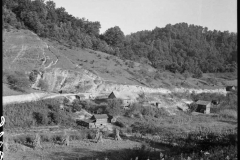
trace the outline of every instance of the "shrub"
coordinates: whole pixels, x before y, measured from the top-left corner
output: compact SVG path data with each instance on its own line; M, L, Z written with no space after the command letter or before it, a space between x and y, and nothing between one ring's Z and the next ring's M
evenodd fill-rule
M185 79L186 80L191 76L189 72L187 71L186 70L183 74L183 76Z
M114 123L117 127L118 126L122 128L126 127L122 122L118 121L117 121Z
M7 129L19 127L23 128L28 127L26 128L30 127L35 124L38 125L46 125L53 124L57 125L57 124L65 126L74 126L76 125L75 121L71 118L71 114L61 110L58 106L60 105L60 103L53 99L48 99L50 100L44 100L33 102L29 102L17 104L13 104L5 105L3 107L3 114L6 120L5 127Z
M191 112L195 112L197 109L198 105L196 103L193 103L189 104L189 111Z
M93 130L89 130L87 133L87 139L94 139L96 135L96 131Z
M191 77L196 78L201 78L202 76L202 72L198 67L194 72L193 76Z
M41 113L37 112L33 112L32 115L33 115L33 119L34 119L36 123L35 124L39 125L43 125L47 123L48 121L48 120L47 116Z
M165 109L161 107L162 108L159 108L155 109L155 113L154 117L159 118L164 116L168 116L170 114L165 110L167 109Z
M63 135L53 135L51 138L52 142L57 143L59 143L63 141Z
M137 103L132 103L134 104L131 104L129 108L130 108L130 109L126 111L125 115L131 117L129 116L136 115L142 113L143 108L141 104Z
M41 135L41 142L51 142L52 137L50 137L52 136L47 134L45 135Z
M107 113L112 116L123 115L124 112L122 106L121 108L122 100L120 99L111 99L113 100L108 100L108 107L106 109Z
M155 111L153 107L149 106L145 106L147 107L143 107L142 114L148 116L152 116L152 118L155 114Z
M82 108L82 106L80 101L81 100L75 99L72 104L72 110L75 111L80 111Z
M28 79L24 74L25 73L18 72L14 72L14 73L7 76L7 82L13 86L11 88L15 90L22 91L24 91L24 89L29 88L30 84L29 80Z
M39 74L39 71L35 70L33 70L29 75L29 79L31 82L35 82L38 74Z
M45 90L45 92L48 88L48 84L42 79L40 79L38 83L38 87L42 89L40 90Z
M154 76L154 78L155 80L160 79L161 79L161 75L158 71Z

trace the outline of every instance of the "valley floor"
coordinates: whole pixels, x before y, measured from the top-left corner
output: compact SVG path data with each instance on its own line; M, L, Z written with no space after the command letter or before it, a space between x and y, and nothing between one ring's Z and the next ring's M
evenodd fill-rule
M4 159L9 160L22 160L20 159L29 160L62 160L60 159L69 160L76 160L81 159L88 160L99 158L110 157L117 156L116 154L112 154L112 153L119 152L122 150L131 148L139 146L141 146L141 142L132 141L127 139L120 141L116 141L112 139L108 138L110 139L104 139L104 143L98 142L98 143L87 140L70 141L70 146L55 145L55 146L49 143L43 143L42 145L43 149L37 149L35 150L29 147L24 146L20 145L15 148L18 148L16 152L10 151L4 153Z

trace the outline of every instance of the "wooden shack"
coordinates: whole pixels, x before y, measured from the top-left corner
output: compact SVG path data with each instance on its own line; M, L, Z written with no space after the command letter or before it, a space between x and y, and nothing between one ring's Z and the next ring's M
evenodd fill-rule
M90 119L86 119L82 120L78 119L76 122L77 124L90 128L100 128L106 126L108 124L109 118L107 114L97 114L93 115Z
M122 100L123 104L121 104L125 107L130 105L134 102L133 101L131 98L121 95L118 93L113 91L113 92L110 93L108 97L108 99L116 99L117 98Z
M226 86L226 91L232 91L236 90L235 86Z
M210 110L212 103L211 101L207 101L199 100L196 102L197 106L196 112L198 112L208 114L210 113Z
M95 96L94 102L98 104L105 103L107 104L108 96L109 95L100 95L96 97Z

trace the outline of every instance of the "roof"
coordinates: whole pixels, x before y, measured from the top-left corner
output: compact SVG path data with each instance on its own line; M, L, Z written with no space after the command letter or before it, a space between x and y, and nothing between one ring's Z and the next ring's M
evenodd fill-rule
M108 95L99 95L101 96L98 96L94 99L108 99Z
M93 123L94 121L95 120L87 119L82 120L78 119L81 121L88 123Z
M77 94L79 95L74 95L77 96L85 98L85 95L81 94Z
M127 96L119 93L120 92L113 91L109 94L108 99L110 95L113 94L116 96L114 97L125 100L129 100L132 99Z
M198 100L196 103L196 104L201 105L207 105L212 102L208 101Z
M93 115L96 119L103 119L108 118L107 114L97 114Z

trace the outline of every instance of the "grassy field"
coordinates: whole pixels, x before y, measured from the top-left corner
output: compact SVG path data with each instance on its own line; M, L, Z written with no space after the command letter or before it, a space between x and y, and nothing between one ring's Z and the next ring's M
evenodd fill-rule
M203 150L213 153L211 149L215 147L220 147L226 153L229 149L223 147L233 147L230 152L234 152L232 155L236 156L235 139L237 124L237 117L231 116L225 116L230 114L225 109L221 109L220 114L212 114L208 115L202 114L194 115L181 111L177 112L176 115L170 115L164 108L160 109L154 109L151 107L143 107L139 106L124 112L123 110L117 121L116 127L120 128L120 135L124 140L115 142L113 133L103 132L103 143L99 142L97 144L94 139L96 131L77 126L71 118L73 116L71 112L61 111L59 108L59 101L55 100L44 100L44 101L16 104L4 106L4 115L6 119L5 129L8 139L8 150L6 154L7 159L37 159L95 159L99 158L103 160L106 156L110 159L117 160L140 156L140 159L146 159L144 153L150 156L152 160L156 159L160 152L170 156L180 157L180 153L184 153L184 157L191 156L193 151L197 154L196 150ZM36 133L40 135L42 148L34 148L33 144ZM69 147L60 143L64 137L66 128L70 139ZM205 135L210 135L210 142L208 138L203 141L198 140L199 137L209 137ZM55 125L60 126L55 130L46 128ZM92 110L99 108L96 106L88 106ZM230 99L229 104L233 105L235 101ZM205 142L210 148L206 150ZM236 109L231 108L236 114ZM143 144L146 148L140 148ZM36 129L33 132L33 127Z

